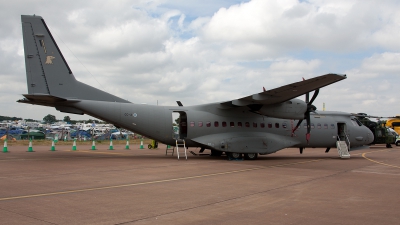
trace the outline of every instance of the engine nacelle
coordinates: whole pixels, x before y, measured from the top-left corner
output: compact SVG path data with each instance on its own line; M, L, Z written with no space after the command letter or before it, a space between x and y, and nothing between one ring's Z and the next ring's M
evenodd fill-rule
M307 108L307 103L301 100L297 99L293 99L279 104L271 105L265 105L257 111L259 113L266 116L284 119L294 119L298 120L300 119L304 119L304 113L306 112Z

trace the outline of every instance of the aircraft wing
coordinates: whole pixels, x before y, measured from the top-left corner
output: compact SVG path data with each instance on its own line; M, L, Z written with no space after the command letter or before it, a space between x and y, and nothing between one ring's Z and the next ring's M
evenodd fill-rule
M220 103L222 105L226 107L245 106L255 104L269 105L274 104L281 103L294 98L315 90L326 86L344 79L346 79L346 75L334 74L327 74L324 75L305 80L262 92L238 99Z

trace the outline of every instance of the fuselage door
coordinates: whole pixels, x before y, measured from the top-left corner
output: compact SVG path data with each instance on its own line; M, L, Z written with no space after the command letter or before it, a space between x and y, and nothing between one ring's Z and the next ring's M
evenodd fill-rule
M187 116L186 112L182 111L174 111L172 114L172 120L173 124L172 131L172 135L173 139L186 139L187 137L187 130L188 132L187 125L188 127L187 120Z
M346 137L347 134L348 136L346 123L337 123L338 135L338 136L341 141L345 141Z

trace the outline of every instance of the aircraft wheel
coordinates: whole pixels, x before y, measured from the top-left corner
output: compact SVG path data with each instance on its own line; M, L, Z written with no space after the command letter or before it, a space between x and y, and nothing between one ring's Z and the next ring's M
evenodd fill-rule
M392 148L391 144L386 144L386 148Z
M148 149L152 149L152 145L149 144L148 147Z
M229 154L228 152L228 157L232 159L241 159L242 158L242 154L240 153L236 153L230 152Z
M248 160L253 160L257 159L258 155L258 153L246 153L245 155L244 153L244 158Z

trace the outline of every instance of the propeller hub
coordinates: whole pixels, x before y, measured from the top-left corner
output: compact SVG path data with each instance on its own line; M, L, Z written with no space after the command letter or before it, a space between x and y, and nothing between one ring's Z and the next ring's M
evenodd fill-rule
M308 105L307 108L307 112L315 112L317 108L315 107L317 106L312 105Z

